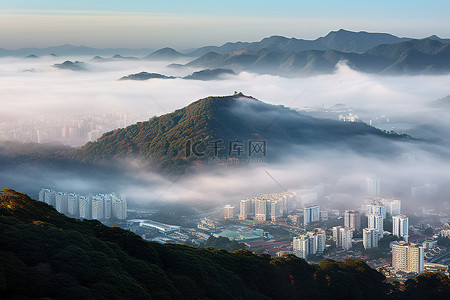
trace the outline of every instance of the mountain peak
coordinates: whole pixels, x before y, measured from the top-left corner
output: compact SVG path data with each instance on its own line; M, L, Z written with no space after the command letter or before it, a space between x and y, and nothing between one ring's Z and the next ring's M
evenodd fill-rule
M98 141L88 143L75 153L74 157L84 162L98 162L129 157L141 159L144 163L153 168L171 173L184 173L189 169L207 165L208 160L212 154L207 152L204 157L186 156L186 146L189 141L201 142L205 146L214 141L223 141L225 146L231 141L265 140L270 147L268 151L273 159L282 159L283 151L291 146L302 145L316 145L322 143L332 143L350 145L356 151L360 149L370 152L367 143L362 143L358 136L371 136L385 138L395 138L363 123L348 123L331 120L316 119L299 113L294 110L281 105L268 104L240 92L236 92L232 95L224 96L210 96L196 101L185 107L164 115L152 118L146 122L142 122L106 133ZM225 150L220 153L222 159L230 159ZM242 166L247 162L242 159ZM231 157L239 160L244 158Z

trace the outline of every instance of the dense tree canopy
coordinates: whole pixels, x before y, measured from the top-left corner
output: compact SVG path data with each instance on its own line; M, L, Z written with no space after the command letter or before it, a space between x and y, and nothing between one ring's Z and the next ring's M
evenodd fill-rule
M449 281L447 277L436 274L423 274L408 282L404 291L386 283L384 276L362 262L349 259L341 263L326 259L318 264L309 264L304 260L291 255L271 257L267 254L255 254L245 250L238 250L231 253L225 250L148 242L128 231L115 227L108 227L97 221L72 219L60 214L47 204L30 199L27 195L5 188L0 194L0 298L5 299L390 299L406 299L412 295L432 295L437 299L448 296Z

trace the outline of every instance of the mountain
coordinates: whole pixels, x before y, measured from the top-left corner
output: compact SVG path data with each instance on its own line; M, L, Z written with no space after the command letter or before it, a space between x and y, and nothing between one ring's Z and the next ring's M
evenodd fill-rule
M247 71L266 74L272 74L284 76L302 76L327 73L333 72L339 62L344 62L355 70L370 73L386 73L399 75L404 74L437 74L450 72L450 44L441 43L440 41L431 39L411 40L395 44L383 44L370 49L363 53L344 52L333 50L311 50L296 52L285 52L275 51L265 48L258 51L240 50L224 54L211 52L186 64L187 67L219 68L228 68L238 71Z
M428 38L421 40L413 40L391 45L381 45L373 48L367 51L367 54L380 57L384 57L392 60L393 63L384 70L383 73L404 74L437 74L450 72L450 44L445 44L437 40Z
M175 60L184 57L185 55L171 48L166 47L158 50L142 58L145 60Z
M450 286L450 280L445 275L438 273L424 273L402 285L389 284L383 275L362 262L351 259L339 262L326 259L318 264L308 264L304 260L288 254L280 257L271 257L267 254L257 254L244 250L238 250L232 253L222 250L148 242L127 230L116 227L108 227L95 220L79 220L70 218L58 213L53 207L10 189L2 189L0 195L0 299L378 299L410 299L424 295L433 299L446 299Z
M363 52L371 48L381 44L391 44L409 40L409 38L400 38L390 34L382 33L354 32L341 29L337 31L332 31L325 36L312 40L297 39L280 36L273 36L265 38L258 42L238 42L234 43L228 42L221 46L210 46L202 47L190 52L189 56L199 57L210 52L215 52L219 54L224 54L235 51L244 49L250 51L259 51L263 49L267 49L271 51L286 53L293 52L297 52L309 50L334 50L344 52Z
M85 65L83 62L77 61L74 62L70 61L65 61L65 62L58 64L54 64L53 67L60 69L66 70L77 71L86 71Z
M263 140L267 142L267 157L274 160L279 159L295 146L303 146L315 145L316 149L322 147L348 147L356 151L363 151L367 154L374 153L383 154L389 147L380 148L378 143L385 143L402 137L385 133L363 123L348 123L323 119L317 119L300 114L296 111L286 107L267 104L237 92L235 95L222 97L210 97L199 100L179 110L142 122L106 133L97 142L90 142L72 154L74 159L85 163L104 162L127 157L137 158L157 169L176 172L182 172L191 167L205 165L208 159L216 158L247 161L249 153L249 140ZM228 156L231 141L240 141L247 152L241 156L234 152ZM186 150L197 142L198 150L205 152L205 156L197 155L186 155L193 152ZM210 147L216 141L221 141L221 150L216 156ZM386 141L374 140L378 138Z
M341 29L337 31L332 31L325 36L317 39L319 41L331 50L335 50L343 52L364 52L369 49L382 44L394 44L406 41L411 40L410 38L400 38L396 36L390 34L384 33L370 33L362 31L358 32L354 32Z
M229 69L205 69L207 70L202 70L195 72L190 75L184 77L184 79L195 80L201 80L205 81L214 80L218 80L222 78L222 76L227 75L236 75L236 74L233 70Z
M0 57L5 56L17 56L21 57L26 56L33 54L35 55L42 56L53 54L60 56L69 56L92 55L113 55L119 53L123 55L144 55L154 50L147 48L138 49L118 48L105 48L101 49L83 46L75 46L67 44L65 45L42 48L23 48L14 50L6 49L0 49Z
M139 80L158 79L171 79L176 78L171 76L166 76L161 74L155 73L141 72L139 73L124 76L119 80Z

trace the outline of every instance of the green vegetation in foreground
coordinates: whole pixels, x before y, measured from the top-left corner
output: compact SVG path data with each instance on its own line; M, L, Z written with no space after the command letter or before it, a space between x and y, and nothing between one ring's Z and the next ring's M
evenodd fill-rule
M33 200L26 195L9 189L3 189L0 194L0 299L7 299L302 299L447 299L450 289L449 279L442 274L426 273L406 282L404 286L393 285L386 283L385 277L362 262L350 259L340 262L325 259L318 264L308 264L304 260L291 255L272 257L266 254L254 254L245 250L238 250L232 253L222 250L149 242L130 232L116 227L108 227L97 221L72 219L60 214L47 204Z

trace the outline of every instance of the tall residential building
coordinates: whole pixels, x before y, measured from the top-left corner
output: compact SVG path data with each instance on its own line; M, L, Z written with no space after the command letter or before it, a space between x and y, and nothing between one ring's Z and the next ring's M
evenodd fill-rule
M374 177L366 177L365 188L366 188L366 192L368 195L375 196L380 195L380 183L378 179Z
M379 233L380 237L383 236L383 231L384 233L383 226L383 218L381 214L370 214L366 217L368 217L368 228L373 228L377 229L378 233Z
M333 236L333 240L335 241L337 249L338 248L343 248L344 250L348 250L352 248L353 231L349 228L345 228L341 226L337 226L332 228Z
M386 211L387 215L392 216L390 217L401 214L401 200L393 199L384 199L382 200L386 207Z
M361 228L361 214L357 211L350 210L346 210L344 213L344 227L347 227L353 230L360 230Z
M85 219L91 219L91 207L90 198L86 196L80 196L79 199L79 217Z
M248 219L253 216L254 211L251 199L242 199L240 202L240 208L239 219L242 220Z
M72 193L68 195L68 212L70 215L78 217L79 215L79 195L77 194Z
M126 199L124 195L122 195L119 197L114 194L112 194L112 216L120 220L125 220L127 217L127 204Z
M104 200L104 219L110 219L112 215L112 196L111 194L107 194Z
M297 257L305 258L309 255L324 253L323 252L325 248L326 236L325 231L317 227L314 231L301 235L297 237L294 237L293 242L293 249L294 255L299 256Z
M397 215L392 217L393 223L393 235L403 239L404 241L408 242L409 232L409 228L408 219L409 218L404 215Z
M283 216L284 208L284 201L280 200L273 200L269 202L270 208L269 216L271 221L276 222L279 218Z
M304 225L307 225L313 222L317 222L320 221L320 207L317 205L314 205L310 206L306 206L304 209Z
M234 207L230 205L226 205L223 210L223 215L225 219L233 219L234 217Z
M306 258L310 253L309 251L310 247L310 241L308 236L306 235L300 235L302 236L294 237L293 240L293 253L298 257L302 258Z
M374 247L378 247L379 235L377 229L373 228L365 228L363 231L363 245L365 249L374 248Z
M104 210L104 200L102 196L98 195L91 197L91 215L92 219L100 220L104 219L104 214L103 216Z
M397 244L393 244L392 249L392 265L395 270L400 271L409 272L422 273L424 269L424 249L422 245L409 243L401 241Z
M352 248L353 232L351 229L347 228L341 228L340 231L341 231L340 236L340 247L344 249L346 251Z
M56 193L54 190L50 189L42 189L39 195L39 200L49 205L55 206L56 198Z
M269 212L268 201L262 198L258 198L255 202L255 215L254 220L264 222L262 221L266 221L268 218Z
M69 213L68 212L68 195L64 192L57 192L55 198L55 209L59 212L65 214Z
M377 202L379 203L373 203L368 205L367 208L367 214L378 214L382 215L383 219L387 218L386 217L386 205L381 202Z

